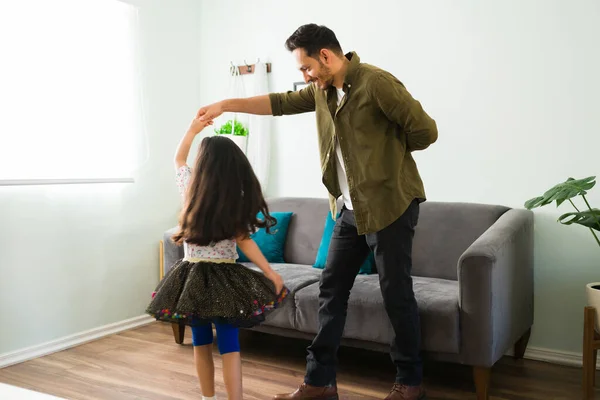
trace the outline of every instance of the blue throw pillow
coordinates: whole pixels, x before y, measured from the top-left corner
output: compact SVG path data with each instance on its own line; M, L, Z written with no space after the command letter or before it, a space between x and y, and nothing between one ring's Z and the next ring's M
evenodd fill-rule
M270 228L270 234L267 233L265 228L261 228L249 236L255 241L255 242L269 263L284 263L284 249L289 225L291 217L294 214L291 212L273 212L269 214L277 220L276 225ZM237 262L251 262L242 251L237 247L238 257ZM262 220L264 217L262 213L258 213L257 217Z
M324 269L326 262L330 243L335 223L331 216L331 212L328 212L325 223L323 235L321 241L313 268ZM371 251L359 270L359 274L370 274L373 272L374 258L372 251ZM340 214L338 214L339 219Z

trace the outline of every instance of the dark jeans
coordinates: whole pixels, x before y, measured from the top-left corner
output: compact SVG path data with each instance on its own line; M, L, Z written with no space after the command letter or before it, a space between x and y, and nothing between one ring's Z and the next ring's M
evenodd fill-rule
M326 266L321 275L319 301L319 332L308 349L307 366L305 383L315 386L325 386L335 384L336 374L337 353L345 324L349 294L361 265L371 249L374 253L384 304L394 330L395 337L391 346L391 358L397 369L396 383L411 385L420 385L422 378L422 364L420 356L420 323L418 309L413 290L411 273L412 261L412 241L419 214L419 202L415 200L401 217L389 226L378 232L361 236L357 232L354 213L344 208L340 217L336 222L332 237Z

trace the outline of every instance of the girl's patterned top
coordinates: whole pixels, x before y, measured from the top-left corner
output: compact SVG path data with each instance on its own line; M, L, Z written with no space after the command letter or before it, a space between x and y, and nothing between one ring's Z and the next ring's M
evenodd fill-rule
M234 261L238 259L238 255L235 240L231 239L217 242L209 246L200 246L193 244L184 243L184 250L185 258L217 259L234 260ZM180 194L184 196L190 180L192 172L188 165L184 165L177 170L176 177L176 181Z

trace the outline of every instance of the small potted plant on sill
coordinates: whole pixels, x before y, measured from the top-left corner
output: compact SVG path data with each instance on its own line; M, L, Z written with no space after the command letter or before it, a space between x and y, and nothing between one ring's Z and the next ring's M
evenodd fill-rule
M217 135L226 135L238 145L244 153L246 152L248 132L248 129L238 120L233 119L227 121L217 129L214 130Z
M600 246L600 241L595 231L600 231L600 210L596 208L592 208L587 199L585 194L596 185L595 176L580 179L569 178L564 182L556 185L547 191L541 196L533 198L525 202L524 207L530 210L537 207L541 207L556 202L557 207L566 201L570 202L575 211L563 214L558 218L558 222L565 225L577 224L588 228L593 236L597 244ZM588 306L594 307L596 311L596 330L600 333L600 282L594 282L586 284L586 294ZM587 209L580 210L575 204L572 199L580 195Z

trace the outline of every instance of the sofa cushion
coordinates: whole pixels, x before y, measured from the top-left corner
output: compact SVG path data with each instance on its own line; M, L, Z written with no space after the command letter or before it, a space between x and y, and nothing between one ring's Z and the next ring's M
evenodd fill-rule
M458 260L464 251L479 237L488 229L509 209L505 206L471 203L426 201L420 205L420 213L413 243L413 261L412 274L416 276L431 277L456 280Z
M270 212L292 212L294 213L290 222L285 248L284 257L285 261L289 263L309 265L314 263L319 246L324 227L323 222L329 210L329 203L327 198L320 199L314 198L277 198L267 200Z
M422 337L422 349L430 352L459 353L459 312L458 303L459 297L458 282L451 280L446 280L433 278L413 277L413 285L420 313ZM343 338L369 341L384 344L391 344L394 336L392 327L384 307L377 275L358 275L350 295L346 324L343 334ZM307 333L316 334L318 329L318 299L319 287L318 283L306 287L295 294L296 312L296 329Z
M309 265L293 264L271 264L271 267L282 276L285 285L290 291L290 295L286 299L282 307L271 312L263 323L265 325L281 328L291 329L295 329L295 318L296 314L294 298L298 290L300 290L319 281L321 271L313 268ZM260 272L260 269L253 264L249 263L240 263L252 269Z
M250 235L250 238L254 240L261 251L269 263L285 263L284 254L284 250L287 237L289 224L292 214L291 212L271 212L271 216L277 220L275 225L270 228L270 233L266 233L266 228L260 228ZM237 246L238 262L250 262L246 255ZM260 211L257 216L258 220L263 220L264 216Z
M322 235L320 244L315 261L313 265L314 268L324 269L326 265L329 249L335 225L335 221L332 217L331 212L328 212L324 222L324 231ZM359 274L370 274L374 272L373 269L375 261L373 252L371 251L359 269ZM339 218L342 212L339 212L337 218Z

